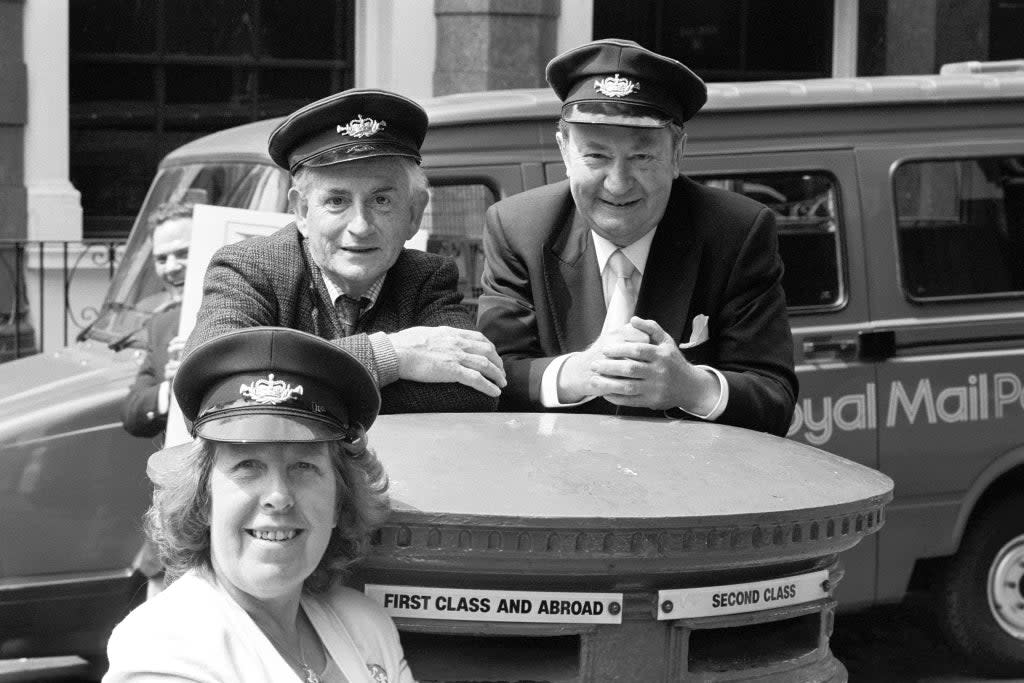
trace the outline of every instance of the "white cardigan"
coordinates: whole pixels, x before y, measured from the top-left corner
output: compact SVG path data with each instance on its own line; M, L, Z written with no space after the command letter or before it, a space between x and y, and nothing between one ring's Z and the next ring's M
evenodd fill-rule
M199 572L188 573L156 596L131 612L113 631L108 643L109 670L102 683L153 681L191 681L207 683L268 683L299 680L297 675L246 612L220 587ZM318 596L302 595L302 606L332 658L350 683L374 683L369 668L374 665L385 670L388 683L415 683L404 657L394 624L382 608L358 591L345 587L336 587L326 594Z

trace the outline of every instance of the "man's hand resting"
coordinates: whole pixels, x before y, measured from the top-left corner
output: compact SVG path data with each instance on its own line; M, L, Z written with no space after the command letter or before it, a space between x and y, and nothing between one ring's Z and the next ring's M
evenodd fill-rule
M398 357L399 365L398 372L401 379L428 383L457 382L476 389L489 396L496 397L507 384L502 362L491 342L480 332L443 326L433 327L422 326L409 328L388 335Z

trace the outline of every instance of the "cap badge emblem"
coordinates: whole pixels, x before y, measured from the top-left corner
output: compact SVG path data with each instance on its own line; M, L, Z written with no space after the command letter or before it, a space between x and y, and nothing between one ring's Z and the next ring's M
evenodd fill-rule
M287 402L295 399L303 394L303 387L299 385L294 387L281 380L274 380L274 374L270 373L266 379L255 380L249 385L244 384L240 386L239 393L246 398L260 404L267 405L274 405Z
M367 664L370 675L374 683L389 683L389 679L386 670L381 666L377 664Z
M365 118L361 115L357 115L357 119L352 119L347 125L337 125L337 133L343 133L351 137L358 138L370 137L386 127L386 121L378 121L371 118Z
M605 96L612 97L622 97L640 90L640 84L625 78L620 77L617 72L616 74L594 82L594 89Z

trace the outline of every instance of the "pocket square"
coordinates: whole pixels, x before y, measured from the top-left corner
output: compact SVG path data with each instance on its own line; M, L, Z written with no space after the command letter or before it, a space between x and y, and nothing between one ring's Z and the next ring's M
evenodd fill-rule
M708 316L702 314L695 316L691 324L691 335L689 340L678 345L683 350L695 347L708 340Z

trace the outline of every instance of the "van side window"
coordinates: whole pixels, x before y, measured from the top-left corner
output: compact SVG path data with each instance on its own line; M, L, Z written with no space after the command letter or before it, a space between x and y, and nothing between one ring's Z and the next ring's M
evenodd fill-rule
M903 164L896 169L893 178L904 292L912 299L958 298L1007 295L1024 293L1024 157L987 157L972 159L915 161Z
M789 311L795 313L837 308L845 302L845 279L842 266L837 184L834 176L820 171L771 173L752 175L695 178L702 184L743 194L768 206L776 215L780 253L785 267L783 284Z
M430 200L421 223L421 231L427 234L425 251L451 256L459 267L459 288L463 293L465 306L476 316L477 300L481 292L480 281L483 270L482 235L486 209L496 201L496 194L484 184L461 184L457 185L439 185L430 187Z

